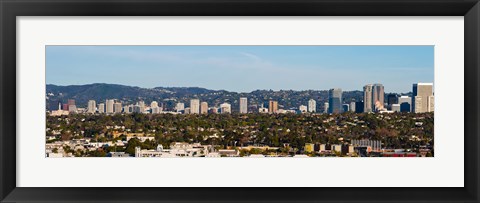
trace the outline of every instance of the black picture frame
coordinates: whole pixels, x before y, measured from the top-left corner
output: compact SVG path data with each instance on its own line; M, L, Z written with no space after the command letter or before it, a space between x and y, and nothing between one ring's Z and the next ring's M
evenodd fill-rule
M0 198L2 202L181 202L332 202L479 202L479 134L478 130L479 96L480 11L480 3L476 0L318 0L148 0L98 0L94 1L64 0L0 0L1 63L0 104ZM16 16L464 16L465 80L465 147L464 161L465 165L464 178L465 187L461 188L255 188L30 188L16 187L16 107L16 27Z

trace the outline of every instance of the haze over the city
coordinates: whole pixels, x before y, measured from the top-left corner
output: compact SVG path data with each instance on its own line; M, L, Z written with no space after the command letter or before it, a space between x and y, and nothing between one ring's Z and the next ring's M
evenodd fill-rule
M162 86L167 87L200 87L217 90L225 90L239 92L248 92L259 89L325 90L336 87L346 90L361 90L365 84L380 83L385 86L385 92L407 92L412 91L412 84L419 82L434 82L434 46L428 46L47 46L46 51L46 84L67 85L78 85L94 83L105 83L129 85L149 88Z

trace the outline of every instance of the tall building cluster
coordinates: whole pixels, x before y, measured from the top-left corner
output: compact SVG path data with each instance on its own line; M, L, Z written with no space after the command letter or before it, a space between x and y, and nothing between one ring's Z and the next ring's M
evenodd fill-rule
M412 97L404 95L392 94L385 95L384 85L378 84L368 84L363 87L363 101L351 101L348 103L343 101L343 92L341 88L333 88L328 91L328 102L325 102L323 108L320 112L327 113L334 113L353 112L358 113L381 112L408 112L421 113L434 111L434 102L433 83L417 83L413 84L412 93ZM106 99L104 103L98 103L94 100L89 100L86 109L81 108L77 108L74 99L68 99L66 104L59 103L58 110L54 115L64 115L70 113L76 113L83 112L92 114L97 113L103 114L136 113L150 113L154 114L165 113L199 114L216 113L232 113L232 104L225 102L217 106L209 107L208 103L199 99L191 99L187 108L184 103L180 102L176 103L173 111L164 111L164 106L153 100L148 107L144 101L139 101L135 104L123 105L120 100L112 99ZM260 113L317 113L317 101L312 98L306 103L299 106L297 110L294 108L288 110L280 108L278 101L270 100L260 106L254 105L248 106L248 97L240 97L238 101L239 107L238 112L243 114L245 113L258 111ZM268 104L268 107L263 106Z

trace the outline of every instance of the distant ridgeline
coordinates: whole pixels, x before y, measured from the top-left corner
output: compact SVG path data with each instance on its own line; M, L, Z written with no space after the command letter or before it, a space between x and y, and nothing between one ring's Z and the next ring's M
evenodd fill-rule
M174 108L176 103L182 102L189 106L190 99L199 99L208 103L209 106L218 106L225 101L232 105L232 111L239 111L239 97L247 97L249 106L256 105L259 107L263 104L267 106L269 100L273 100L278 101L279 106L285 109L290 109L297 108L301 105L307 105L310 99L316 100L317 104L317 112L323 110L325 102L328 102L328 90L305 90L301 91L289 90L271 91L273 90L256 90L249 93L243 93L231 92L223 90L212 90L196 87L166 87L144 88L112 84L96 84L61 86L46 84L46 105L47 110L58 110L58 103L67 103L67 99L74 99L77 107L85 108L89 100L94 100L98 103L103 102L107 99L116 99L120 101L124 104L134 104L141 100L148 104L152 101L156 101L165 108L169 109ZM344 91L342 97L344 103L349 103L353 101L363 101L363 91ZM402 95L411 95L411 93Z

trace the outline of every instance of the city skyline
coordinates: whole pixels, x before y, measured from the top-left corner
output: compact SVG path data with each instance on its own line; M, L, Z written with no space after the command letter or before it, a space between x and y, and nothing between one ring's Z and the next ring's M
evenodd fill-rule
M47 65L46 80L47 84L63 85L79 85L95 83L104 83L117 84L149 88L158 87L200 87L215 90L224 90L236 92L250 92L258 89L265 90L327 90L333 87L340 87L345 91L361 90L365 84L374 83L380 83L386 86L385 92L403 93L413 91L408 85L420 81L433 82L433 46L47 46Z

